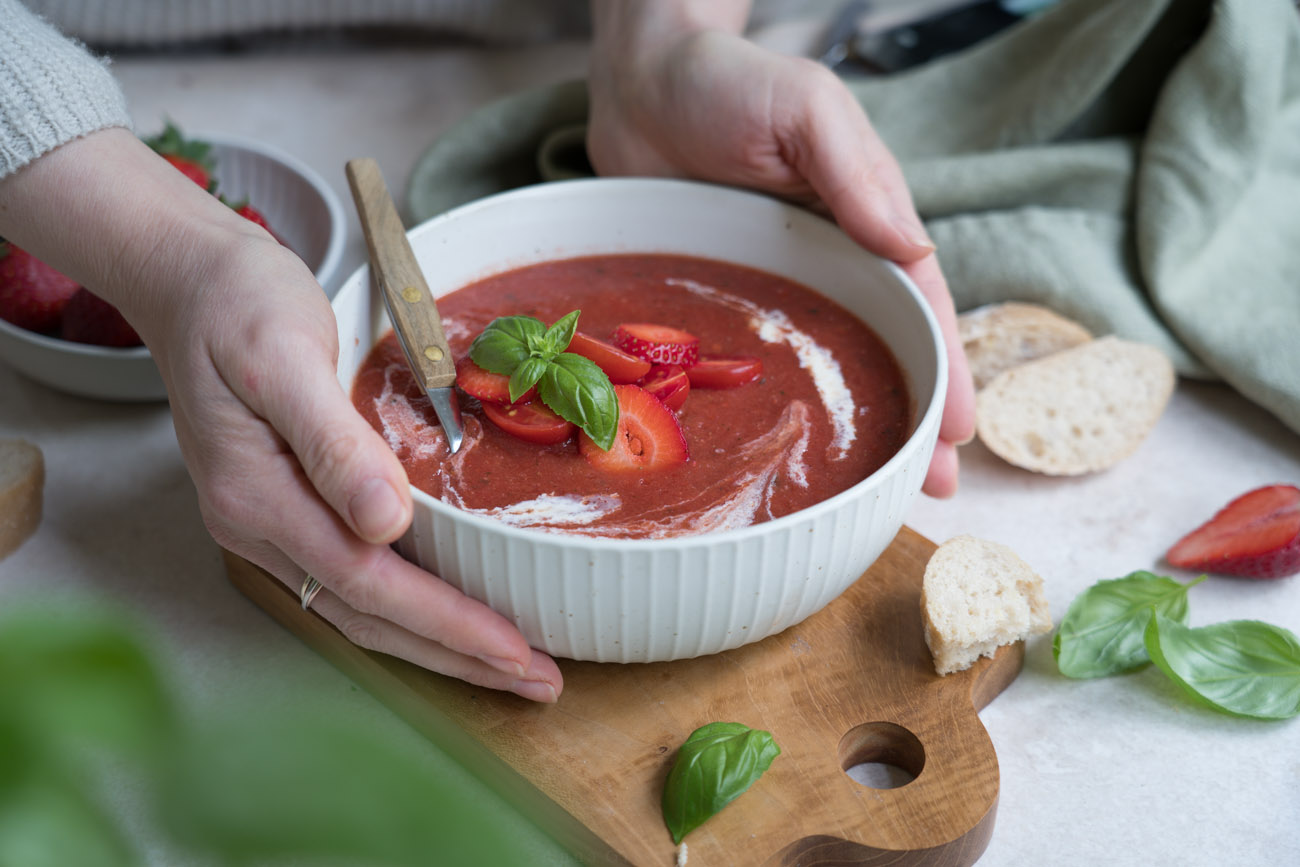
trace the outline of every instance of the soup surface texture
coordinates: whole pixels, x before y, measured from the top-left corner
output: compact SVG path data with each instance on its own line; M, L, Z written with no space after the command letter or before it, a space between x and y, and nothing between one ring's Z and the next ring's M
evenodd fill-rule
M768 273L711 260L668 255L611 255L552 261L499 274L446 295L437 301L451 349L458 359L467 354L474 338L497 316L532 315L548 325L577 308L579 332L607 341L620 323L651 322L685 330L699 338L700 356L757 356L764 370L759 381L727 389L692 388L678 416L691 456L684 464L654 471L612 473L595 468L578 452L577 437L546 447L517 439L488 421L478 401L460 394L466 437L458 454L450 455L430 403L420 391L391 332L373 348L354 379L353 404L394 449L415 486L450 505L520 527L599 537L660 538L737 528L783 516L822 501L858 483L889 460L909 434L910 399L897 363L879 338L845 308L809 288Z

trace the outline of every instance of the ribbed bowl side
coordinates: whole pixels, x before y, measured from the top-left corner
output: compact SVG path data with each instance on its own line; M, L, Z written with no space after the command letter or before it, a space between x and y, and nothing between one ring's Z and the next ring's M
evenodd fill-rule
M218 190L228 201L238 204L246 202L260 212L285 245L292 249L323 281L329 276L320 272L326 261L334 228L330 208L320 192L308 180L286 164L268 154L234 145L215 142L212 151L216 164L215 176L218 180Z

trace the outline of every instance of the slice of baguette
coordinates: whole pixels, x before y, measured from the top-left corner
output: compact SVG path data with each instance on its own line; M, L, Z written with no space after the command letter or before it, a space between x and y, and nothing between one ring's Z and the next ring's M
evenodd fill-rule
M43 455L38 447L25 441L16 439L0 439L0 560L14 551L34 533L41 520L45 471Z
M981 306L958 315L958 330L977 390L982 389L1001 372L1024 363L1092 340L1092 334L1081 325L1043 306L1024 302L1003 302Z
M1171 362L1155 347L1108 336L1005 370L976 395L976 433L988 448L1013 465L1051 475L1077 475L1108 468L1132 453L1147 436L1163 412L1175 387L1175 374Z
M968 668L982 656L993 656L998 648L1050 630L1052 622L1041 579L1021 558L1005 545L962 534L944 543L932 554L924 572L921 599L924 637L934 659L937 674L944 675Z

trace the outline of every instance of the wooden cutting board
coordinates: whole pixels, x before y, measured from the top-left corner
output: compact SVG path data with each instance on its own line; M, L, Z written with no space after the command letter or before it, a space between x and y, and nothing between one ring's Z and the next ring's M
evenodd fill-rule
M661 790L677 748L695 728L713 721L733 721L772 732L782 751L766 774L745 793L685 838L691 865L967 865L976 862L992 835L999 787L996 752L976 713L1016 677L1023 661L1023 645L1008 646L964 672L938 678L924 642L919 611L920 580L934 544L905 527L880 559L842 596L804 622L752 645L711 656L665 663L618 665L559 660L566 684L559 702L549 707L440 676L393 658L359 649L314 613L302 612L297 596L272 576L233 554L225 554L230 579L241 591L477 775L587 864L673 865L676 849L660 815ZM844 769L876 761L915 774L914 780L898 788L869 788L851 779Z

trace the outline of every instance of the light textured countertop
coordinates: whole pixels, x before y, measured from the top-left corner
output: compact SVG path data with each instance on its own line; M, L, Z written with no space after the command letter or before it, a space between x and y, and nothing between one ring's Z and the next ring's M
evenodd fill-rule
M564 854L387 710L241 596L226 580L217 548L205 532L164 405L112 405L59 395L0 366L0 436L21 436L41 445L48 463L45 519L37 535L0 565L0 606L25 598L94 594L131 608L167 653L180 690L200 707L236 703L255 695L274 703L278 681L290 671L297 684L407 745L413 761L456 781L511 833L535 837L539 863L569 863ZM999 754L1002 786L996 828L981 865L1079 864L1215 865L1300 864L1300 722L1264 723L1228 717L1193 706L1155 670L1097 681L1073 682L1056 674L1048 635L1029 644L1023 674L981 714ZM141 131L153 131L167 114L185 127L261 138L314 166L349 203L342 165L352 156L373 155L398 190L420 152L441 131L475 106L514 89L582 74L586 49L576 43L517 49L428 47L325 49L305 44L276 52L121 57L115 64ZM1053 614L1058 621L1072 597L1095 581L1142 569L1165 571L1160 558L1168 545L1235 495L1263 483L1300 481L1300 438L1225 387L1183 381L1155 431L1136 454L1107 473L1059 480L1015 470L975 443L962 449L962 490L953 501L919 500L907 523L936 542L966 532L1009 544L1044 577ZM1300 632L1300 578L1270 582L1211 579L1192 591L1192 625L1237 618L1264 619ZM331 290L365 257L360 232L352 208L345 260ZM160 849L155 863L176 863ZM775 45L789 34L764 34Z

